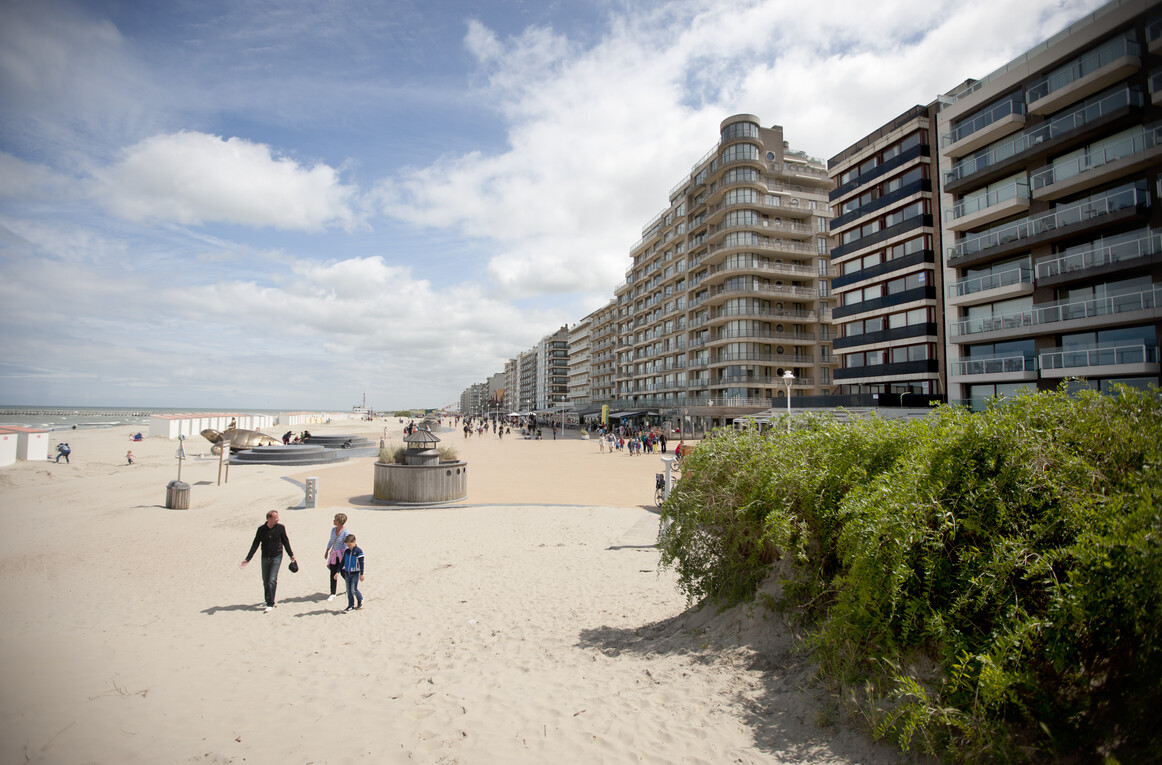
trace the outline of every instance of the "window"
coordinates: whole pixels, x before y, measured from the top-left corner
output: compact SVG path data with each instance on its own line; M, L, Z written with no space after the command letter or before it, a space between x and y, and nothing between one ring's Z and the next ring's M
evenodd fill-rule
M757 146L743 143L729 146L721 153L721 160L724 165L731 162L749 160L759 160L759 150Z

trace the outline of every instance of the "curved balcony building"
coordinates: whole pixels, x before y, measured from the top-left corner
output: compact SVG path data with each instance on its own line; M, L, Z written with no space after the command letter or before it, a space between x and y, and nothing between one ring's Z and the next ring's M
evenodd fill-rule
M668 414L722 421L771 407L774 399L785 398L784 372L794 373L794 395L830 392L835 364L831 348L830 250L828 192L832 185L822 161L789 149L780 126L763 127L756 116L740 113L721 122L719 140L671 191L667 208L645 224L641 240L633 247L626 279L615 291L619 344L616 350L615 406L636 410L668 410Z

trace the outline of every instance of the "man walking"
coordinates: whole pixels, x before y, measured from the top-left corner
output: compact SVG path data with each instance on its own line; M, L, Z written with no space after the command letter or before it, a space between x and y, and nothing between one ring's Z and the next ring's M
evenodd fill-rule
M245 568L261 544L261 569L265 599L265 612L270 612L274 606L278 575L281 564L283 547L290 556L291 562L296 562L284 525L278 524L279 516L278 512L272 510L266 514L266 522L258 527L250 549L244 561L240 564L240 568Z

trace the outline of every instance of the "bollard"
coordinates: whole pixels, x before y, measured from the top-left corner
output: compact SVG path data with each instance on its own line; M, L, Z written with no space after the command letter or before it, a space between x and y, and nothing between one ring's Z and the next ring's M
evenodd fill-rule
M308 477L305 483L305 508L315 508L317 501L317 487L318 477Z
M184 482L174 480L167 484L166 501L166 508L171 509L189 509L190 485Z

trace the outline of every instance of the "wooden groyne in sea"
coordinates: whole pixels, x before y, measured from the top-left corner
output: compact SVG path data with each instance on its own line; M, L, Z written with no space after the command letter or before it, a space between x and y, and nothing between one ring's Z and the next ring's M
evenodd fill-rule
M139 417L158 413L126 410L120 411L109 410L59 409L32 409L28 408L14 409L6 409L0 408L0 416L98 416L121 417Z

